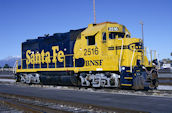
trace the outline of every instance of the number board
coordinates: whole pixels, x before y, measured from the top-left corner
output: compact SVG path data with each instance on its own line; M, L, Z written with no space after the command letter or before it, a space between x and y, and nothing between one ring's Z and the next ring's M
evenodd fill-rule
M119 28L117 27L108 27L108 31L119 31Z

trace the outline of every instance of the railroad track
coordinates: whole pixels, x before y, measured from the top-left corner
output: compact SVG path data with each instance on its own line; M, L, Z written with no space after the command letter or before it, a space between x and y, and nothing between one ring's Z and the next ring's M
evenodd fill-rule
M164 103L170 102L172 101L168 101L172 98L172 91L163 90L159 91L159 90L140 91L130 90L112 89L104 88L100 89L79 87L65 86L53 86L37 85L15 84L8 84L6 85L2 85L2 92L0 89L0 100L1 104L4 103L4 104L17 109L21 111L27 111L35 113L45 112L50 113L57 111L55 112L79 112L77 113L84 112L90 113L103 112L126 112L130 113L137 112L149 111L150 107L153 104L161 102ZM133 103L139 111L133 110L129 107L124 106L116 105L116 101L118 103L123 103L125 106L128 101L124 99L124 100L120 97L125 97L127 100L127 97L130 101L132 97L133 99ZM147 104L136 105L137 102L138 104L138 100L134 99L134 97L138 98L140 102L141 101L148 101L152 102L151 104L147 103ZM145 107L146 105L147 109L148 110L141 109L140 106ZM126 103L121 102L115 97L117 96L121 101L125 101ZM168 112L169 106L165 108ZM161 107L161 104L158 104L159 108ZM150 97L156 95L157 97ZM154 109L151 109L150 111L154 111ZM166 97L164 98L159 98L160 95L160 97ZM94 96L98 94L100 95L98 96ZM71 91L66 91L68 90L73 90ZM80 100L75 100L77 99L82 99ZM103 103L98 103L96 102L101 102ZM71 99L69 98L74 98L75 99ZM130 104L127 105L130 106ZM38 88L41 87L43 88Z
M5 93L0 93L0 103L16 109L21 111L25 113L45 113L76 113L74 112L81 113L85 112L88 113L92 113L109 112L114 112L118 113L125 112L132 113L136 113L139 111L124 109L108 107L99 106L87 104L76 103L63 101L52 100L44 98L32 97L29 96L17 95ZM144 113L143 111L142 113Z
M159 79L159 84L162 85L172 85L172 78L170 77L162 77L160 78Z
M16 109L20 110L24 112L39 113L68 113L68 111L66 111L58 109L58 112L57 109L52 109L54 108L47 107L45 103L44 104L39 102L39 101L31 99L32 98L27 98L22 96L16 95L7 94L3 93L0 93L0 99L1 104L3 104Z

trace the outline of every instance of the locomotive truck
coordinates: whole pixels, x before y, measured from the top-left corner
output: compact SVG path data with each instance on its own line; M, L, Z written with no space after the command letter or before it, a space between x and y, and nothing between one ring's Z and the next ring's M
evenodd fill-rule
M76 30L71 30L65 33L56 33L50 36L48 35L34 39L29 39L22 43L22 50L21 59L20 63L17 63L16 69L16 73L17 81L20 82L30 84L41 84L64 85L70 85L90 87L114 87L134 89L145 89L156 88L158 85L158 75L156 66L157 64L156 59L149 61L146 54L146 51L143 46L143 41L138 38L131 38L131 34L125 26L114 22L103 22L105 23L93 24L89 24L88 27Z

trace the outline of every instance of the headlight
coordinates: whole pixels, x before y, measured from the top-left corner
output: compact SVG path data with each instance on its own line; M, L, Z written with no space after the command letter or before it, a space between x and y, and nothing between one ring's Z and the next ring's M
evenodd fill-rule
M125 70L125 67L121 67L121 70Z

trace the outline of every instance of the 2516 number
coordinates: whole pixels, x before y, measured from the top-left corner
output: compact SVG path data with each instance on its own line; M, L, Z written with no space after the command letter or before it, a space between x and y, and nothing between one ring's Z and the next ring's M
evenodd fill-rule
M84 49L84 54L85 56L90 55L98 55L99 52L97 47L93 48Z

